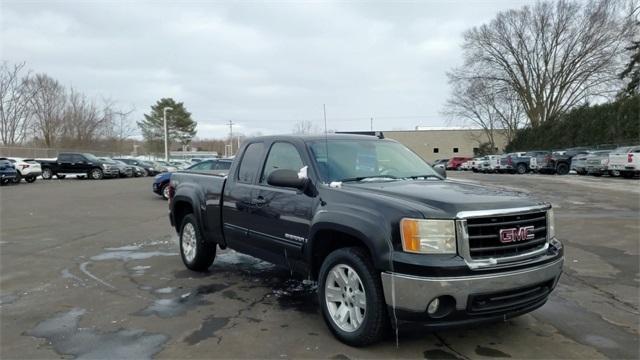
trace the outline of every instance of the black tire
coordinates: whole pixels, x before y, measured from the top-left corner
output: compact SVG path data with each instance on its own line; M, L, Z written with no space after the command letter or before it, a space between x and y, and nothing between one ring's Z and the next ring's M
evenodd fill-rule
M556 173L559 175L565 175L569 173L569 169L570 170L568 165L564 163L561 163L557 165L556 169Z
M526 173L528 170L526 164L521 163L516 166L516 173L521 175Z
M21 173L19 172L17 172L16 177L11 181L16 184L20 183L20 182L22 178Z
M634 173L629 171L624 171L626 172L621 172L621 176L626 179L630 179L634 177Z
M36 181L37 177L33 175L29 175L25 177L25 181L28 183L32 183Z
M167 183L162 186L160 194L164 200L168 200L168 192L167 192L169 188L168 187L169 183Z
M104 175L103 171L102 170L98 168L93 168L88 175L88 177L94 180L99 180L103 179Z
M66 175L57 174L56 177L59 179L65 179L66 177Z
M53 175L54 175L51 169L49 168L43 168L42 171L42 175L41 175L44 180L48 180L52 179Z
M199 272L206 272L213 262L216 255L216 244L212 242L206 242L201 235L200 230L193 214L187 214L183 219L179 236L180 250L181 257L183 262L188 269ZM195 238L195 253L192 259L188 259L187 255L185 255L185 243L187 234L185 234L185 230L189 226L193 227Z
M372 344L381 340L389 328L389 319L379 272L375 268L367 253L362 248L354 247L337 249L327 256L322 265L319 274L318 291L320 307L324 320L334 336L344 343L353 346L364 346ZM358 328L351 332L344 331L337 325L331 317L325 297L325 290L328 273L337 265L346 265L352 268L360 278L365 293L366 303L363 321Z

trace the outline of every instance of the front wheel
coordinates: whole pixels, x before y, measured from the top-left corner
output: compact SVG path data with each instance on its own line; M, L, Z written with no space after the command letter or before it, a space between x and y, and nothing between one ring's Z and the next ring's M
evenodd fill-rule
M53 175L53 174L52 170L48 168L44 168L41 175L44 180L48 180L52 179Z
M527 171L527 166L524 164L518 164L516 168L516 172L521 175L526 173Z
M180 251L183 262L187 268L194 271L203 272L209 268L215 259L216 251L216 244L212 242L205 242L200 232L193 214L187 214L182 221L179 243L180 243Z
M33 175L29 175L25 177L25 181L28 183L32 183L36 181L37 177Z
M163 185L161 192L162 196L164 200L169 200L170 190L168 182L167 184Z
M565 175L569 173L569 166L566 164L562 163L556 166L556 173L559 175Z
M374 267L366 252L362 248L350 247L336 250L327 256L321 267L319 275L319 300L323 317L332 333L341 341L352 346L363 346L375 343L381 340L389 326L389 321L379 273Z
M103 171L101 169L97 168L96 168L92 170L91 171L89 175L92 178L90 179L98 180L102 179L104 175Z
M19 172L17 172L16 176L12 181L12 182L17 184L18 182L19 184L22 178L21 173Z

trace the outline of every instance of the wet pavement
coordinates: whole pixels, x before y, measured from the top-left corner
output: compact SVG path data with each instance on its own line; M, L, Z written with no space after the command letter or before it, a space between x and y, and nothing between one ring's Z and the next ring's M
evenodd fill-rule
M4 187L0 190L0 358L48 358L59 357L96 358L327 358L331 359L396 358L462 359L471 358L638 358L640 209L640 183L633 180L532 175L528 176L450 173L450 178L524 191L556 205L558 235L566 245L565 273L548 303L532 313L503 322L437 332L415 328L400 328L398 341L391 335L381 343L367 348L352 348L335 341L320 318L315 283L291 278L289 272L233 251L219 251L213 266L204 275L185 270L177 254L176 237L168 223L166 203L150 193L151 178L96 181L68 179Z

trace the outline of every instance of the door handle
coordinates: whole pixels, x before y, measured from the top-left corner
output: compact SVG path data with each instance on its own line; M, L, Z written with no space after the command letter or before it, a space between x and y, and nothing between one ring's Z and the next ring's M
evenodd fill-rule
M254 200L254 204L257 206L261 206L266 204L268 202L261 196L260 196Z

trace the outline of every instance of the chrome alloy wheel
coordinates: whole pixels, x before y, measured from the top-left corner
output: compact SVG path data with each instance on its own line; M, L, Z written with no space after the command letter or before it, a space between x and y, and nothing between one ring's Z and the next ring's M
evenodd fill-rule
M342 330L346 332L354 332L360 327L366 315L366 294L360 278L354 269L347 265L343 264L338 264L333 267L327 275L325 283L325 299L328 311L333 322Z
M194 226L192 223L188 222L184 227L182 233L182 252L186 261L190 263L193 261L196 255L196 234Z
M163 194L164 199L169 199L170 194L170 190L169 185L165 185L162 192Z

